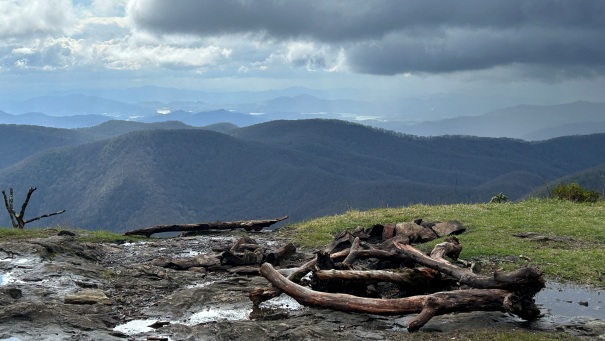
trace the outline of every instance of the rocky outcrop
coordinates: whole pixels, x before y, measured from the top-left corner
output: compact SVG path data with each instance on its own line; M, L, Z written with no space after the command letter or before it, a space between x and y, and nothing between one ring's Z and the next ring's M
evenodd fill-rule
M193 340L371 340L404 339L409 316L382 316L349 313L302 306L285 295L265 302L254 308L248 297L250 290L269 284L264 278L254 275L254 267L246 274L223 270L213 259L208 267L206 255L214 257L228 251L238 254L250 250L245 247L230 250L242 233L163 239L150 239L144 242L115 244L97 244L78 241L78 236L62 236L13 242L0 242L0 339L43 340ZM496 312L479 312L434 317L425 327L426 333L447 332L461 328L520 328L518 321L505 314ZM271 233L253 234L257 244L272 252L287 244ZM301 263L314 257L313 253L297 251L282 265L282 270L294 263ZM176 266L174 259L193 259L197 262L193 267ZM162 259L172 261L173 267L159 263Z

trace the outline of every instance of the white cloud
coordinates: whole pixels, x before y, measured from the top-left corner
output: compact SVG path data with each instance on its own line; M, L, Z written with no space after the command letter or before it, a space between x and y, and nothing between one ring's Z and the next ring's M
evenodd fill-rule
M4 0L0 2L0 13L2 13L2 20L0 20L0 38L7 38L24 37L34 35L53 35L67 32L72 28L75 18L71 1L67 0Z
M102 42L94 46L93 51L93 55L95 59L102 61L103 65L109 69L128 70L132 70L149 69L158 67L171 69L192 68L200 71L207 67L211 66L228 59L232 52L230 49L212 45L208 46L192 47L182 47L167 45L140 45L131 39L117 39Z
M59 69L67 69L75 66L80 63L80 55L82 48L81 41L72 38L63 37L59 38L51 38L31 40L27 45L23 46L14 47L8 55L3 58L4 60L18 69L23 70L53 71Z

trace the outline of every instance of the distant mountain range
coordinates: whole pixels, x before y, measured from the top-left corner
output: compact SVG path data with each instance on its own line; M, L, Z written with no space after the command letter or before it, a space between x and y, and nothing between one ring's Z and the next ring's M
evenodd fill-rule
M465 135L487 137L504 137L519 138L529 140L539 140L562 136L598 133L605 132L605 103L578 102L568 104L544 106L530 105L524 105L502 109L479 116L466 116L436 121L426 122L410 125L390 126L397 131L418 135L428 136L443 135Z
M150 123L155 122L180 121L188 125L198 127L227 122L242 127L275 120L287 119L292 120L315 118L340 119L409 134L422 136L463 135L486 137L505 137L529 140L543 140L559 136L580 135L605 132L605 103L578 102L556 105L522 105L484 112L495 105L481 102L474 106L459 96L436 96L429 98L412 98L382 101L373 101L339 98L332 93L300 87L257 92L207 92L156 87L143 87L130 89L81 90L31 98L26 100L0 99L0 124L27 124L61 128L78 128L91 127L112 120L125 120Z
M297 120L267 122L240 128L222 124L200 129L173 122L151 124L114 121L84 129L60 129L13 125L1 125L5 156L12 150L21 151L0 168L0 184L16 189L15 202L19 206L30 185L38 187L28 207L27 217L66 209L67 213L41 221L42 225L57 224L94 229L124 230L160 224L275 217L287 214L295 221L342 212L351 208L392 207L420 203L486 202L496 193L503 192L512 199L521 198L549 181L605 164L605 134L565 137L539 142L528 142L512 139L453 136L435 137L417 137L336 120ZM0 215L3 225L9 225L7 215Z

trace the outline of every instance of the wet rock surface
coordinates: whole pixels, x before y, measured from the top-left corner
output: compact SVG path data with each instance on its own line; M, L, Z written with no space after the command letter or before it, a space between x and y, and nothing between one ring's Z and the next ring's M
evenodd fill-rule
M134 243L116 244L83 243L68 235L14 242L0 242L0 339L37 340L247 340L363 340L405 339L407 333L405 328L410 316L381 316L340 312L304 307L285 295L266 302L254 309L247 295L252 288L267 286L267 281L250 271L227 271L214 261L209 268L194 266L186 270L162 266L161 259L195 258L203 265L207 260L203 255L219 253L230 248L242 235L221 233L192 237L157 239ZM442 337L455 330L490 328L495 329L523 328L536 330L565 331L579 336L598 337L605 334L603 298L598 294L585 297L581 294L557 301L563 289L553 286L551 295L542 299L553 307L544 306L545 318L529 323L502 313L481 312L445 315L433 318L420 332ZM288 242L277 240L272 233L258 233L251 236L260 244L276 249ZM581 309L578 316L559 316L560 305L563 311L569 311L569 306ZM293 263L312 257L310 253L297 252L292 258Z

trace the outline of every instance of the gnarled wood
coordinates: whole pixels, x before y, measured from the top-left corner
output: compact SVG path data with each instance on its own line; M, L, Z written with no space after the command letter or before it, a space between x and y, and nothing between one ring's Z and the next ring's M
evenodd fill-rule
M288 216L283 216L285 217L265 220L249 220L245 221L223 222L213 222L190 224L160 225L148 228L134 230L124 233L125 236L134 235L142 235L148 237L156 233L173 232L187 232L196 231L219 230L230 230L242 228L248 231L254 230L259 231L276 223L284 220L288 218Z
M343 311L377 314L399 314L420 313L417 318L411 321L408 326L408 331L416 331L434 316L457 311L507 311L525 318L534 318L539 316L539 311L532 302L524 303L517 299L512 292L500 289L473 289L434 293L429 295L421 295L396 299L379 299L358 297L353 295L318 292L301 286L290 281L280 274L270 264L266 263L261 266L260 271L263 276L276 287L293 298L301 304L309 306L320 307Z
M448 237L445 242L437 244L433 249L430 255L430 258L443 262L450 263L444 259L444 256L447 256L455 260L457 260L463 248L456 237Z
M399 272L380 270L323 270L315 271L314 274L319 280L335 280L356 281L379 282L389 282L407 286L411 286L419 284L419 278L422 278L426 280L439 280L440 277L438 272L432 271L424 271L427 269L404 269Z
M484 276L478 275L467 269L457 267L448 262L443 259L432 259L416 249L408 245L396 244L401 253L418 263L424 266L431 268L455 278L461 283L474 288L493 289L505 289L513 291L523 291L532 296L544 287L545 283L542 272L536 268L530 267L521 268L512 272L504 273L495 272L492 276Z
M264 261L272 264L273 265L279 265L280 261L288 257L296 252L296 248L294 244L290 243L289 243L274 251L270 252L265 255Z

